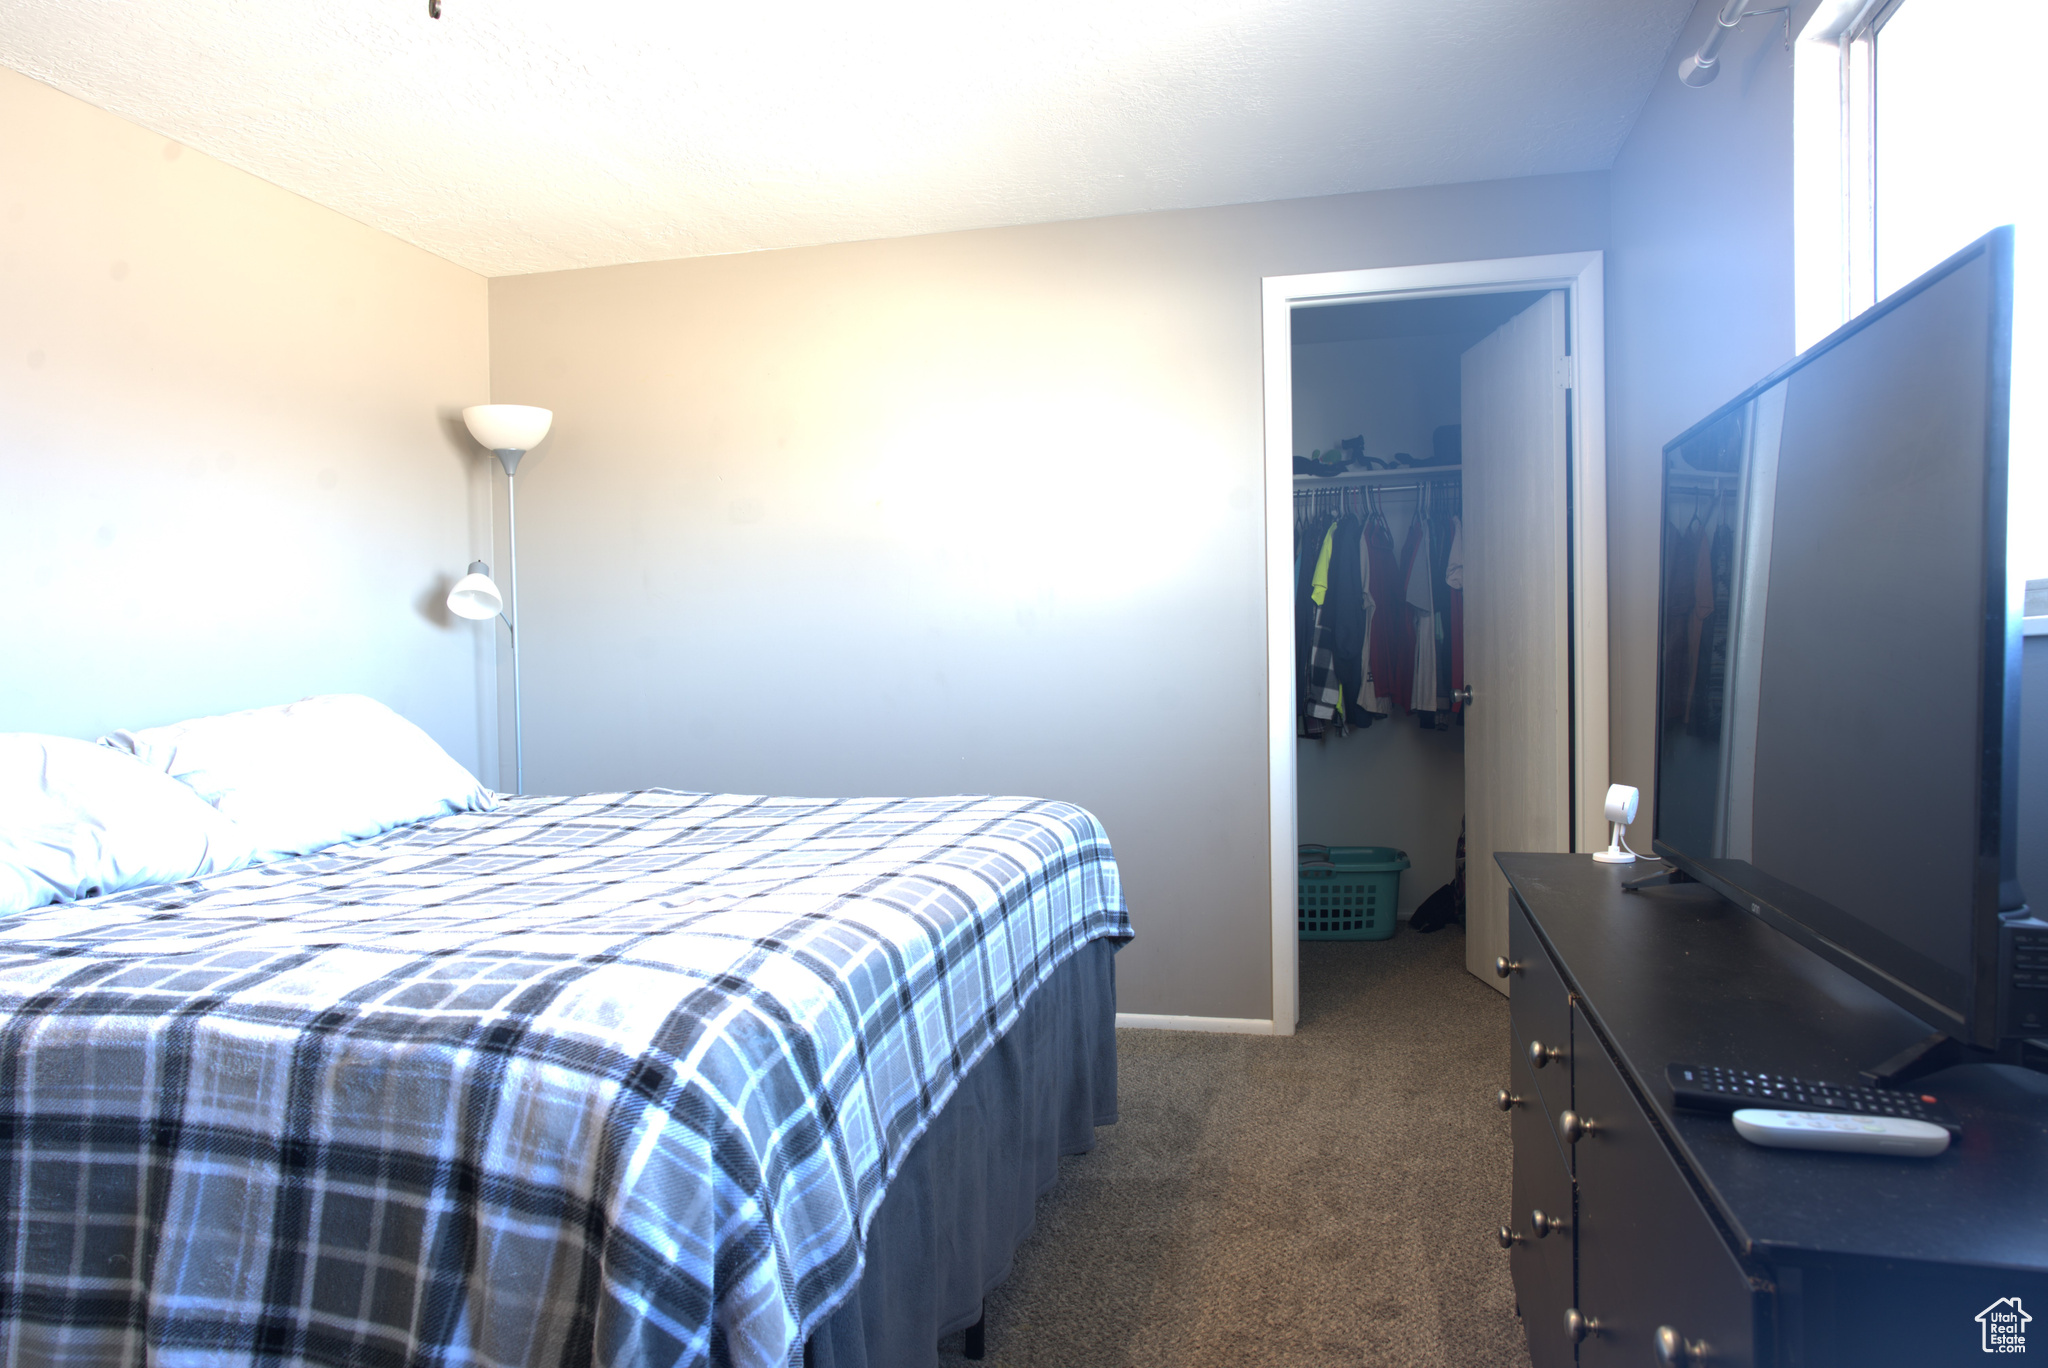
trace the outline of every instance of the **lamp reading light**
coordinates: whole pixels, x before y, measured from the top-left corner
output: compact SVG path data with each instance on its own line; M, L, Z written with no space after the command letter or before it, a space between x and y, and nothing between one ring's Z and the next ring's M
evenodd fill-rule
M503 595L489 576L489 566L481 560L471 563L466 574L454 584L447 597L447 608L457 616L472 620L487 620L501 614L504 606Z

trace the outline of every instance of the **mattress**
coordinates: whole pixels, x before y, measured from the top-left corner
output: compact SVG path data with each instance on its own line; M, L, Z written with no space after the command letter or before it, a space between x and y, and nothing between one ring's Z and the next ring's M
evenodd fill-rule
M791 799L656 791L516 800L239 873L0 920L0 1358L11 1364L493 1365L796 1364L806 1336L861 1278L865 1231L897 1167L976 1061L1009 1029L1032 992L1084 944L1130 936L1115 863L1101 826L1080 807L1023 798Z

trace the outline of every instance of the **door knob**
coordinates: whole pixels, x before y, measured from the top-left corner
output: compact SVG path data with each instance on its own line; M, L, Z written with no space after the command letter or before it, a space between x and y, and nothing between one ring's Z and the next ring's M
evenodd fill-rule
M1548 1215L1540 1209L1534 1209L1531 1214L1531 1225L1536 1236L1540 1239L1555 1231L1564 1231L1567 1227L1563 1220Z
M1521 1242L1523 1238L1512 1230L1510 1226L1503 1224L1498 1229L1496 1238L1501 1248L1505 1250L1510 1249L1517 1243Z
M1685 1368L1706 1362L1707 1346L1703 1341L1687 1341L1674 1327L1663 1325L1657 1328L1654 1339L1657 1363L1663 1368Z
M1586 1135L1594 1133L1597 1129L1594 1122L1571 1110L1567 1110L1560 1115L1558 1124L1560 1133L1568 1144L1575 1144Z
M1601 1324L1596 1319L1585 1316L1577 1307L1567 1309L1564 1315L1565 1329L1568 1337L1573 1344L1581 1343L1588 1335L1598 1333Z
M1560 1047L1547 1047L1539 1040L1532 1040L1528 1048L1529 1058L1532 1068L1541 1069L1553 1060L1562 1056Z
M1473 692L1471 687L1467 685L1459 689L1453 690L1450 695L1453 700L1467 707L1471 706L1473 701Z
M1499 1088L1496 1093L1495 1104L1498 1109L1505 1112L1520 1104L1522 1099L1512 1093L1506 1088Z
M1521 970L1522 966L1521 962L1509 960L1506 956L1497 956L1494 962L1494 972L1498 978L1507 979L1513 973Z

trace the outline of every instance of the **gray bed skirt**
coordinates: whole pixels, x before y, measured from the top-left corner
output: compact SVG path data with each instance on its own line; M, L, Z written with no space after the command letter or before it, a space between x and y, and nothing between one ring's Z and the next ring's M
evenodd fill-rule
M865 1272L856 1289L815 1329L804 1351L807 1368L933 1368L939 1338L978 1321L984 1295L1008 1276L1014 1252L1032 1230L1036 1201L1056 1180L1059 1157L1093 1149L1095 1127L1116 1121L1114 940L1094 940L1077 952L1032 995L1015 1024L964 1077L958 1090L913 1147L883 1198L867 1236Z

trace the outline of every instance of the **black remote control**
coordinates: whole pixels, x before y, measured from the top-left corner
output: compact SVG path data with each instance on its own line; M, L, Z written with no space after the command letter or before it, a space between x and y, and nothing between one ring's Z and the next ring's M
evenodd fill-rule
M1898 1091L1859 1085L1841 1085L1741 1069L1712 1066L1668 1064L1666 1072L1676 1106L1690 1110L1729 1112L1746 1108L1832 1112L1907 1119L1933 1123L1957 1134L1962 1128L1952 1112L1934 1096L1914 1091Z

